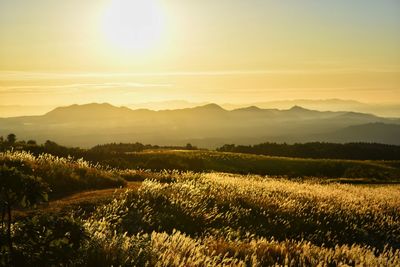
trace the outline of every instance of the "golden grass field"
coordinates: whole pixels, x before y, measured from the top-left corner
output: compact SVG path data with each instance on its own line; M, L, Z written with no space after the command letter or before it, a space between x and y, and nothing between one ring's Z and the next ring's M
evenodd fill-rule
M8 152L0 155L1 162L27 172L42 176L44 180L58 188L57 194L50 195L50 201L31 209L17 209L14 213L13 238L15 252L22 264L46 266L50 264L77 266L400 266L400 184L345 184L323 178L291 179L282 177L213 172L199 172L172 170L157 171L108 168L91 164L82 160L67 159L46 155L35 157L24 152ZM67 188L64 195L61 190L70 181L74 182L74 187ZM91 187L89 181L96 181Z

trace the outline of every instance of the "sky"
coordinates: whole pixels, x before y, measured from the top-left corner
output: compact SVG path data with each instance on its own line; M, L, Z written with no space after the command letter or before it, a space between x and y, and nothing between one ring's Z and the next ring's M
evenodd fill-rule
M268 101L288 99L319 99L334 98L351 99L367 102L396 102L400 97L400 0L289 0L281 1L259 0L246 1L242 0L78 0L59 1L49 0L0 0L0 105L64 105L76 103L105 102L120 105L135 103L180 99L191 101L227 102L236 103Z

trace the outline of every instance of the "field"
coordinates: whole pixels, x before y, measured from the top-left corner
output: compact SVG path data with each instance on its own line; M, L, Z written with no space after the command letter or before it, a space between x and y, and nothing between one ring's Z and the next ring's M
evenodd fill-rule
M342 180L336 178L350 178L354 182L400 182L400 166L399 161L348 160L328 159L305 159L244 154L236 153L208 151L194 150L149 150L142 152L112 154L111 156L104 156L100 159L88 156L87 159L92 160L99 160L102 164L111 166L121 169L146 169L153 170L174 169L183 171L206 172L223 172L241 174L253 174L294 178L306 178L315 177Z
M343 264L376 266L383 263L389 266L399 265L400 225L400 213L399 186L377 186L371 187L333 184L301 183L284 180L268 179L257 176L242 176L218 173L208 174L183 173L174 175L175 182L161 183L156 180L144 182L138 191L129 191L116 198L113 202L100 208L86 221L86 225L93 236L100 236L98 244L105 244L108 240L112 240L110 253L116 259L121 257L135 265L138 259L156 264L159 260L163 262L162 266L266 266L274 264L296 266L317 265L322 262L334 266ZM125 244L127 249L117 244ZM109 264L119 264L110 260ZM102 230L98 230L101 224Z
M7 250L5 227L2 222L0 236L0 265L35 266L275 266L400 266L400 184L341 184L325 178L299 179L251 174L247 175L222 172L198 172L174 170L154 171L110 168L91 164L82 160L65 159L47 155L36 157L24 152L8 152L0 154L0 163L42 177L51 187L58 188L50 196L50 202L29 210L20 207L14 212L12 230L13 252ZM149 157L154 153L184 157L198 157L202 152L175 152L140 153ZM355 162L378 168L397 168L377 162ZM221 158L232 158L234 154L220 154ZM289 162L294 159L278 158L283 162ZM245 156L237 154L238 162ZM216 166L222 166L217 157ZM62 195L62 184L66 189Z

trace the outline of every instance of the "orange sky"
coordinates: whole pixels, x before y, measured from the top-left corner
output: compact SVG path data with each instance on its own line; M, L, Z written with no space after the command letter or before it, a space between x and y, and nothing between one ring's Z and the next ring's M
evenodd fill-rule
M259 0L249 1L229 0L213 1L112 0L62 1L40 0L0 0L0 105L15 104L62 104L96 102L107 102L118 104L176 99L217 102L248 102L303 98L315 99L328 98L356 99L366 102L393 102L400 97L400 3L394 0L368 1L351 0L321 1L304 0L278 1Z

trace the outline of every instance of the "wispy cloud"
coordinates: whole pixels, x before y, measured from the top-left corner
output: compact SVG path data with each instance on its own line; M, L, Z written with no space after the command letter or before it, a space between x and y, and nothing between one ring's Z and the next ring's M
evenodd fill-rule
M121 89L133 89L154 88L158 88L171 87L173 84L155 83L134 83L130 82L114 83L106 82L108 83L77 83L71 84L49 85L28 85L6 86L0 86L0 93L47 93L63 91L80 90L98 90Z
M185 76L225 76L248 75L291 75L289 74L297 75L302 74L307 75L330 74L370 73L400 73L400 68L396 67L368 68L355 67L350 68L332 68L312 69L308 68L300 69L269 69L247 70L227 70L205 71L185 71L163 72L123 72L119 73L101 72L88 72L84 73L62 72L37 72L3 71L0 72L0 81L13 80L25 80L58 79L81 78L110 78L127 77L125 78L134 77L154 77Z
M386 87L380 86L379 88L375 87L359 87L355 86L353 87L287 87L271 88L273 87L265 88L260 88L254 89L250 88L232 89L228 89L225 93L229 92L230 93L258 93L279 92L283 91L288 92L296 91L307 92L326 92L330 91L335 92L346 92L350 91L357 92L371 92L394 91L398 92L399 88L397 87L392 87L390 86ZM225 92L220 92L223 93Z

